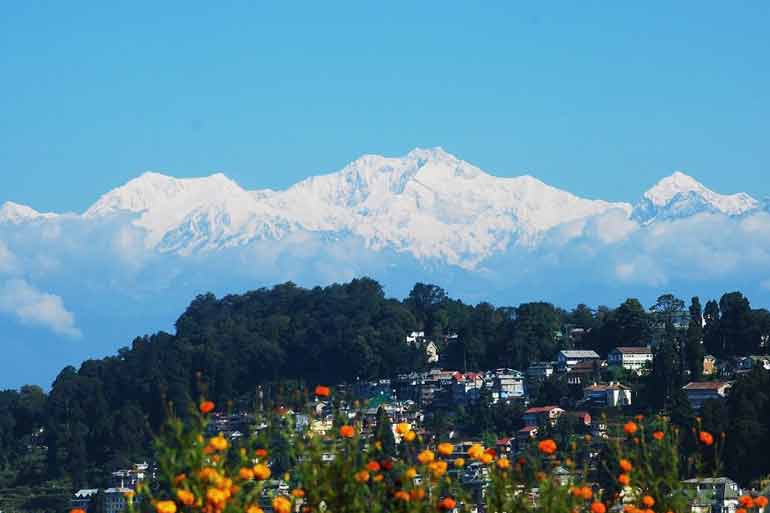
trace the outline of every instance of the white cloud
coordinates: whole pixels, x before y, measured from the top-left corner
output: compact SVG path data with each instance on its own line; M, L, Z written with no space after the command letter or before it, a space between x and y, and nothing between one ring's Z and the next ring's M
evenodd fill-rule
M17 264L15 255L11 252L7 245L2 241L0 241L0 273L10 273L16 268Z
M15 315L22 323L42 326L49 329L58 334L74 338L80 338L81 332L75 325L74 315L64 307L61 297L56 295L40 291L22 279L11 279L0 287L0 312Z

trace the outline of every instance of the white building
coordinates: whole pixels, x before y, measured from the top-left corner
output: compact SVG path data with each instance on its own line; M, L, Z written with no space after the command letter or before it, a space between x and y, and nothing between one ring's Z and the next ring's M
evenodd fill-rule
M76 492L73 496L70 501L70 505L71 509L81 509L85 511L89 511L92 501L98 493L98 489L81 489Z
M627 406L632 404L632 392L630 388L619 383L599 384L594 384L584 388L584 400L598 407L618 407Z
M649 368L653 360L653 355L650 347L617 347L608 353L608 366L620 367L638 374Z
M103 511L106 513L123 513L127 505L127 501L126 494L134 490L127 488L114 487L104 490L104 506Z
M739 506L738 499L741 494L741 490L737 484L729 478L723 477L716 478L700 478L690 479L683 482L686 491L690 497L690 513L735 513Z
M599 356L594 350L561 350L557 356L557 364L560 369L564 370L568 370L579 363L597 361L601 358Z

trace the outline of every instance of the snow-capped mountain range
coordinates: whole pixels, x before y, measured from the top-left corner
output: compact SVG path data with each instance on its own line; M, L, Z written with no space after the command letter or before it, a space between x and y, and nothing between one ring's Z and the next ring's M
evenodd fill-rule
M471 269L484 260L513 246L535 248L550 229L614 211L642 225L687 217L706 212L738 217L764 209L761 202L744 193L721 196L680 171L660 181L635 204L581 198L528 176L497 178L439 148L414 150L402 157L393 158L366 154L335 173L308 178L283 191L244 189L221 173L202 178L178 179L150 171L107 193L82 214L39 213L29 207L6 201L0 208L0 223L50 223L62 218L76 218L86 221L126 215L144 232L146 249L183 256L247 245L256 241L281 239L295 232L320 232L332 238L360 237L369 249L410 253L419 260L432 260Z

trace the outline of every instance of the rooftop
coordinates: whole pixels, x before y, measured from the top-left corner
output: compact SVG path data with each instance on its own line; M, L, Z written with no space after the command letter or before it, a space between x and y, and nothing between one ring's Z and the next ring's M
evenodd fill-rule
M563 350L559 353L568 358L599 358L599 355L595 351L591 350Z
M707 381L705 382L693 382L689 383L682 388L685 390L718 390L722 388L731 386L731 383L727 382L715 381Z
M649 347L616 347L614 350L619 352L623 354L651 354L652 352Z

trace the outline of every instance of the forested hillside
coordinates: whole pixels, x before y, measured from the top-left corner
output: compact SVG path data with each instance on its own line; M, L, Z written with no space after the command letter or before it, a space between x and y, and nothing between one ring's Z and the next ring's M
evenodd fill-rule
M648 309L632 298L615 308L579 306L570 312L546 303L528 303L513 307L496 307L485 302L474 306L451 298L439 287L418 283L404 301L386 298L381 286L371 279L358 279L346 284L307 289L289 283L219 299L210 294L198 296L176 322L176 334L160 333L139 338L112 357L84 362L79 369L68 367L60 372L47 395L37 386L0 393L0 475L0 488L64 478L76 486L99 483L104 471L150 455L148 442L164 421L170 403L179 413L199 394L199 381L207 383L207 394L220 405L234 401L250 407L257 385L272 384L272 401L288 390L323 383L333 384L397 374L426 367L423 352L405 343L407 333L421 329L441 344L442 367L468 370L507 367L524 370L531 361L552 360L557 350L574 345L567 332L575 327L589 330L577 347L596 350L603 358L614 345L643 345L658 337L661 343L652 380L658 404L639 405L652 411L671 406L685 374L701 365L704 351L721 357L766 352L770 325L770 312L751 309L748 299L736 292L708 302L702 314L699 299L694 297L688 310L684 302L667 294ZM728 432L730 452L725 458L744 477L754 476L768 465L741 466L736 458L751 454L750 444L763 440L770 446L770 424L766 376L753 375L737 385L728 405L729 417L722 429ZM690 320L682 327L671 329L673 318ZM444 339L450 332L458 337Z

